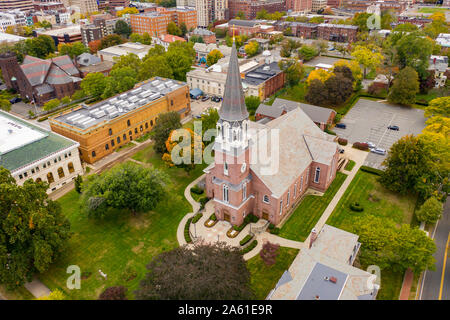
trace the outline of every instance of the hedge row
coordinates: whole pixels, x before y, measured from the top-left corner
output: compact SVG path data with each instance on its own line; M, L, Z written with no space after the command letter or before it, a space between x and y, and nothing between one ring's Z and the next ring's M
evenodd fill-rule
M195 223L199 221L203 215L202 213L197 213L192 220L192 223Z
M200 198L199 200L200 206L200 210L202 210L204 208L206 203L208 202L209 198L205 196L205 197Z
M252 214L248 214L244 219L243 223L242 224L238 226L233 226L234 230L239 231L239 232L243 230L248 223L253 222L251 223L256 223L259 219L258 217Z
M189 230L192 219L193 218L189 218L186 223L184 230L184 233L185 239L187 243L191 243L192 241L192 240L190 236Z
M253 237L253 236L249 234L240 241L240 245L243 246L250 241Z
M366 172L380 176L383 174L383 171L379 169L376 169L371 167L365 166L364 165L360 167L360 170Z
M271 223L270 223L268 228L270 233L273 234L278 235L280 231L280 228L275 227L275 225Z
M196 184L195 186L191 188L191 192L195 193L193 194L199 194L197 195L203 194L204 190L199 187Z
M250 245L245 248L241 250L241 254L245 254L249 252L255 248L257 246L258 242L257 240L253 240L253 241Z
M369 150L369 147L367 143L355 142L353 144L353 148L354 148L365 151Z
M357 202L354 202L350 204L350 209L353 211L357 212L361 212L365 209Z
M348 144L348 140L343 138L338 138L338 144L345 146Z

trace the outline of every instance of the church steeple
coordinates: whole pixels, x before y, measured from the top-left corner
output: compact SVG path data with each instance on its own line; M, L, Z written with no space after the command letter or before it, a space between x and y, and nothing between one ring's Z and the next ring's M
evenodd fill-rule
M244 95L242 87L237 54L236 46L234 40L233 42L231 55L230 57L224 94L222 103L221 107L219 111L220 118L225 121L233 122L236 121L242 121L248 118L249 114L246 107L245 102Z

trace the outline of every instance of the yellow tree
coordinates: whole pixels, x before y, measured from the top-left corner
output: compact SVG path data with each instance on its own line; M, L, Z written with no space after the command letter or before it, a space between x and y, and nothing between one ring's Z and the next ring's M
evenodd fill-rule
M352 52L352 55L360 65L364 67L363 79L367 78L366 77L368 67L371 70L376 70L376 68L380 66L384 59L384 57L379 51L367 48L366 46L357 45Z
M337 60L339 61L335 62L333 66L334 68L340 66L344 66L349 68L352 72L352 73L354 80L354 86L362 80L362 73L359 63L354 60L348 61L350 60Z
M177 129L172 131L166 141L166 148L168 152L163 154L162 159L169 167L183 167L187 172L195 167L196 161L199 157L203 155L204 145L201 135L188 128L186 129ZM190 151L190 155L185 153Z
M127 7L117 12L117 17L121 17L126 14L138 14L139 12L139 10L137 8L133 7Z
M211 50L207 56L207 62L208 66L210 66L216 63L222 58L223 58L223 54L217 49L213 49L212 52Z
M310 72L306 81L308 86L309 86L311 82L315 79L317 79L321 81L323 83L334 74L332 72L328 72L322 69L315 69Z

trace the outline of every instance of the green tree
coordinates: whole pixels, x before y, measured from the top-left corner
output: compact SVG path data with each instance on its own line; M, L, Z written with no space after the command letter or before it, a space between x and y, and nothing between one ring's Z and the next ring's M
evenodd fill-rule
M204 41L202 37L201 36L193 35L191 37L190 35L189 41L195 43L204 43Z
M183 21L180 25L181 35L183 38L188 32L187 27L185 23Z
M357 12L359 13L355 13L354 17L352 19L352 25L358 26L360 32L361 31L368 31L367 19L371 16L371 14L364 12Z
M46 102L43 106L43 110L48 111L50 111L58 107L61 103L57 98L50 100Z
M191 65L193 64L195 57L195 52L193 48L193 43L187 42L175 41L169 45L168 50L165 55L166 59L172 70L174 78L181 81L186 81L186 73L191 70Z
M302 45L300 49L298 51L298 57L304 61L308 61L312 59L318 55L318 51L316 47L307 45Z
M403 23L405 24L400 24L395 27L394 30L396 32L413 32L418 30L418 27L415 25L411 23Z
M130 42L137 42L142 43L142 36L140 34L136 33L131 33L129 37Z
M433 40L423 36L421 32L414 32L402 36L396 43L396 49L397 53L396 57L396 61L399 65L401 69L407 66L414 68L418 73L420 78L426 78L427 74L427 68L429 63L429 59L431 54L433 50Z
M320 16L315 16L317 17L313 17L308 21L311 23L315 24L319 24L324 22L324 17Z
M62 98L61 99L60 101L61 105L65 105L69 104L71 100L69 96L66 96Z
M123 36L126 38L128 38L132 32L132 29L130 25L123 20L118 20L115 25L114 32L115 33Z
M367 69L375 70L378 66L380 66L384 59L383 55L380 52L372 50L370 48L358 45L359 46L356 46L352 52L352 56L358 61L358 63L364 67L363 77L365 80L367 72Z
M138 79L139 77L140 81L146 80L151 78L157 76L165 78L173 78L172 70L165 57L166 56L160 56L154 55L156 56L151 56L144 60L139 70Z
M327 100L329 105L340 105L346 101L350 97L353 92L353 78L351 74L351 70L344 67L350 73L351 79L343 73L337 73L326 80L324 84L325 84L327 96Z
M305 72L304 71L303 64L298 61L294 59L290 59L286 60L281 60L278 64L281 70L285 73L287 82L291 87L297 85L304 76Z
M56 49L54 41L50 36L45 35L41 35L37 37L30 39L26 39L24 43L25 44L24 53L33 56L43 59L50 53L54 53Z
M98 98L102 95L105 90L107 84L106 77L101 73L90 73L82 80L80 86L84 93L94 98Z
M268 19L268 14L267 10L263 9L259 11L256 14L256 19Z
M137 74L136 70L130 67L123 67L118 69L114 69L110 72L110 76L106 78L106 84L105 89L102 95L102 98L105 99L114 95L118 93L121 93L132 89L137 82Z
M135 214L138 212L146 212L154 209L159 202L163 199L165 192L166 177L163 173L156 169L143 167L130 162L125 162L100 175L91 175L83 182L80 202L84 212L90 216L101 217L108 214L110 209L128 210Z
M257 109L261 102L260 103L260 98L256 96L247 96L246 98L245 96L245 101L246 107L250 115L250 116L254 116Z
M162 155L167 151L165 143L169 136L172 131L173 130L181 128L181 119L180 115L176 112L167 112L169 113L164 113L160 115L156 121L155 125L152 130L152 135L154 142L154 150L158 153Z
M135 292L136 300L178 300L182 299L207 300L250 299L254 296L250 288L250 275L243 258L238 248L229 246L222 242L215 244L194 245L193 249L185 246L160 253L147 266L148 272ZM186 278L186 274L191 275Z
M213 108L209 108L206 113L203 113L201 117L202 125L202 136L207 130L211 129L215 129L218 121L219 119L219 115L217 109Z
M432 196L426 200L420 208L420 209L415 212L418 221L434 224L435 223L441 218L443 210L443 206L442 203Z
M216 49L214 49L208 53L207 58L207 62L208 66L210 66L216 63L222 58L223 58L223 54L218 50Z
M124 38L117 34L110 34L112 35L108 35L102 38L101 41L99 49L100 50L113 46L121 44L125 42L126 41Z
M322 106L327 106L328 104L328 97L327 90L325 86L324 82L318 79L314 79L309 83L308 87L307 92L305 96L305 100L310 103L315 105Z
M70 223L63 215L59 204L49 199L47 193L48 183L35 182L31 179L24 182L23 186L17 185L15 180L6 169L0 167L0 266L0 283L5 285L10 289L16 288L31 280L34 274L46 271L64 250L70 235Z
M121 69L125 67L129 67L133 69L137 73L138 73L141 67L142 62L140 58L135 54L133 53L128 53L130 54L119 56L121 57L114 57L114 64L112 68L112 72L114 70Z
M389 92L388 101L392 103L396 103L404 105L411 105L415 103L416 95L419 91L419 80L417 72L413 68L409 67L406 67L400 71L395 78L393 84Z
M81 175L77 175L77 176L74 180L74 188L76 192L80 194L81 192L82 187L83 179Z
M68 55L71 59L75 59L75 58L83 53L89 52L89 48L88 48L81 42L75 42L73 43L68 43L66 44L62 43L58 45L58 51L60 56L64 55Z
M449 96L445 97L436 98L430 101L428 106L425 108L425 112L424 116L426 117L435 116L441 116L450 118L450 97Z
M11 110L11 104L9 100L7 99L1 98L0 101L0 109L8 112Z
M182 32L180 28L172 21L170 21L167 26L167 33L177 36L181 36Z

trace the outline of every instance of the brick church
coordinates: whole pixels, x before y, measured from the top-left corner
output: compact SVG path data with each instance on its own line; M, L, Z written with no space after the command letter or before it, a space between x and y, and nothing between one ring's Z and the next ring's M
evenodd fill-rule
M22 98L26 98L31 101L35 101L37 105L42 105L47 101L56 98L60 99L66 96L71 96L74 92L80 88L81 76L79 71L71 60L69 56L65 55L45 60L30 56L25 56L23 63L19 65L15 54L11 52L0 54L0 65L5 83L8 89L15 89L20 94Z
M225 87L225 93L219 113L220 118L217 124L217 134L214 146L214 162L205 169L206 177L206 191L209 198L213 199L217 218L228 221L234 225L240 225L247 214L251 213L276 225L280 223L296 206L308 188L323 192L329 187L336 175L339 153L335 137L324 132L299 108L291 111L265 124L249 121L240 76L236 49L233 43ZM262 150L254 151L263 148L271 157L275 170L268 170L264 158L259 159Z

